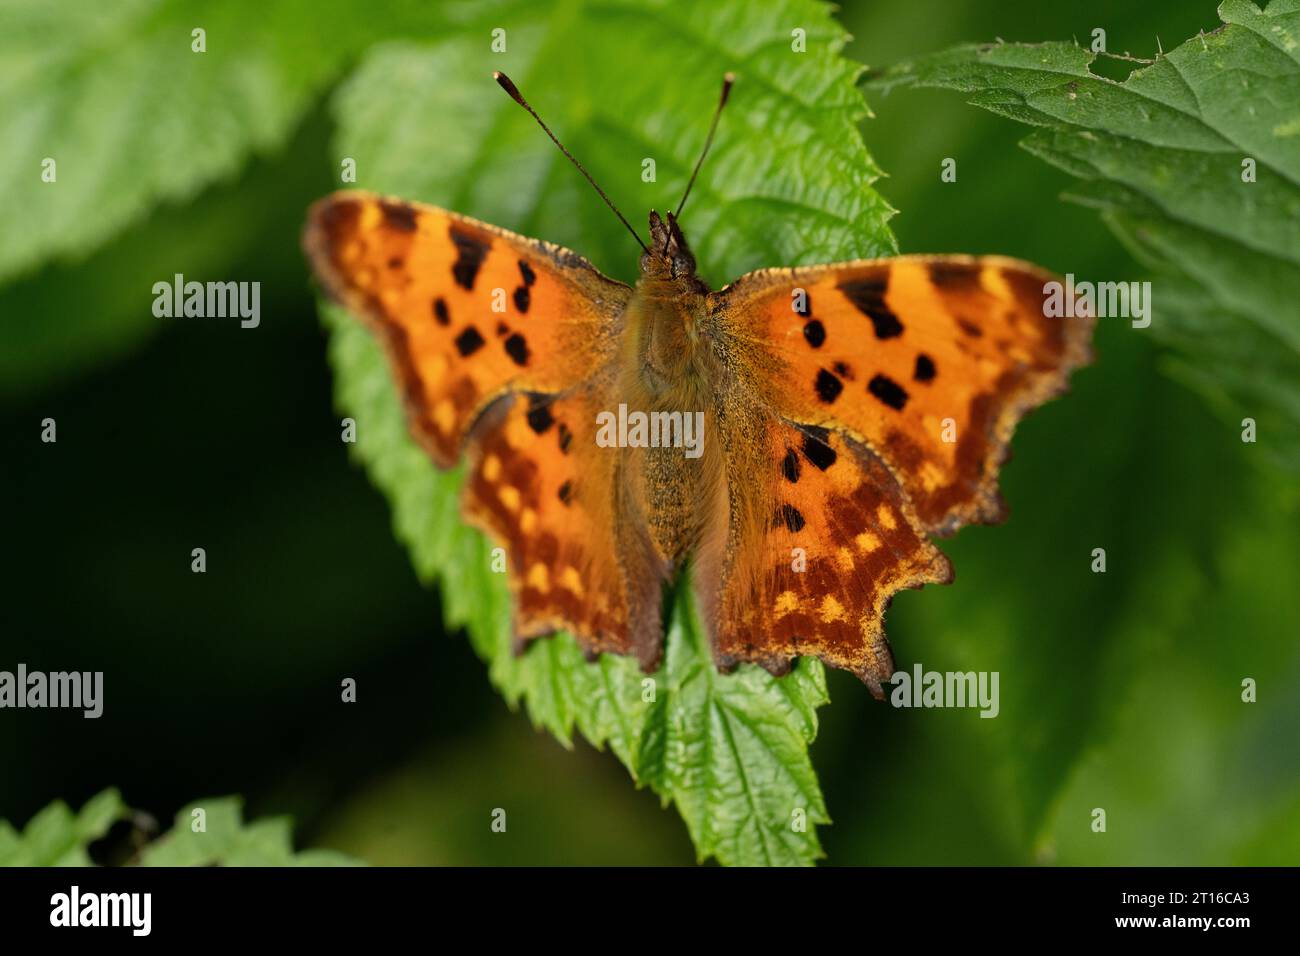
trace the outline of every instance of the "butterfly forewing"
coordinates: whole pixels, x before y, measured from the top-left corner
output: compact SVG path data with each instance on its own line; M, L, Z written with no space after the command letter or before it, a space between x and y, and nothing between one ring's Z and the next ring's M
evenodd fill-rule
M511 392L558 393L585 379L607 362L616 341L617 322L632 290L602 276L578 255L434 207L357 192L339 192L319 202L310 211L303 244L319 278L332 297L371 322L386 345L405 402L413 433L444 468L455 462L468 428L493 399Z
M924 529L946 535L965 523L999 521L1004 513L995 483L1014 425L1025 412L1062 390L1071 371L1088 360L1092 320L1048 315L1045 306L1053 276L1029 264L1002 257L898 257L900 258L749 274L715 296L721 334L736 339L741 353L759 352L745 367L761 370L756 384L775 411L797 422L845 431L881 457L898 477Z

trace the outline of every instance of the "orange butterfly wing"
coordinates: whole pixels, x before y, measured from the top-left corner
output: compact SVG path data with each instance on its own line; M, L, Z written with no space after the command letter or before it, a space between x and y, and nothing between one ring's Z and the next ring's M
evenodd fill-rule
M520 641L567 627L580 635L587 649L633 653L652 661L658 649L659 593L664 571L650 563L649 553L629 532L617 533L616 459L598 449L591 433L595 406L607 407L622 314L632 290L601 275L580 255L433 207L349 190L320 200L310 211L302 242L317 275L329 295L369 323L384 345L403 396L412 433L441 467L453 466L468 443L472 467L465 489L465 514L507 547L509 580L516 599L515 629Z
M596 411L608 404L607 384L596 382L560 396L522 395L495 404L475 432L472 469L466 489L465 515L504 544L510 556L517 639L521 642L563 629L572 631L589 656L605 652L634 655L648 668L658 661L662 642L661 592L670 570L654 555L643 525L626 511L629 502L620 485L621 457L597 446L595 432Z
M317 202L310 210L303 240L305 251L326 291L349 310L369 321L385 344L403 393L414 435L443 468L455 463L469 427L493 400L515 390L554 394L585 380L614 353L618 320L632 290L603 276L579 255L435 207L346 190Z
M817 656L829 665L854 672L877 693L894 667L883 629L883 614L895 591L931 582L946 583L953 577L950 563L921 530L902 488L883 462L869 450L844 434L813 426L798 426L775 417L748 418L743 429L749 441L738 441L727 465L730 521L726 552L719 565L705 547L693 581L712 613L716 657L724 667L742 661L758 663L780 675L796 655Z
M716 295L715 306L724 310L723 332L772 353L776 363L764 396L776 411L794 421L839 429L871 448L898 477L926 531L947 535L969 522L997 523L1005 514L995 483L1015 424L1027 411L1064 390L1070 372L1090 360L1092 319L1048 317L1043 309L1052 275L1028 263L1000 257L904 257L791 270L767 270L749 274Z
M1063 390L1071 370L1088 360L1092 320L1049 318L1044 311L1048 274L1030 265L1003 258L906 257L792 270L768 270L748 275L710 298L712 329L738 382L732 412L723 421L730 517L726 545L705 546L695 576L721 661L755 661L780 674L795 656L806 653L858 674L878 696L893 667L883 630L883 614L893 594L903 588L952 580L950 563L928 540L929 533L949 534L968 521L999 521L1004 511L995 483L1014 425L1025 412Z

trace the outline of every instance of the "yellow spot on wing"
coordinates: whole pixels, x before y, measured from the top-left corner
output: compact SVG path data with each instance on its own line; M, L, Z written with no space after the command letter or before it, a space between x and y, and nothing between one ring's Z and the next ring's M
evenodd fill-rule
M940 485L946 478L945 472L933 460L926 460L922 465L920 473L920 477L923 485L926 489L932 491L940 486Z
M527 575L526 582L527 586L542 593L547 593L549 590L549 575L546 565L540 562L532 564Z
M774 611L779 617L790 613L798 608L798 598L794 591L787 590L778 595L775 604Z
M505 427L504 433L507 444L513 449L520 449L526 446L532 433L524 417L512 417Z
M436 403L433 413L434 424L442 434L450 434L455 420L455 409L450 399L442 399Z
M583 595L584 591L581 578L576 568L567 565L560 574L559 579L559 585L580 597Z
M482 469L482 473L485 479L490 482L496 482L500 475L501 471L501 462L498 456L494 454L489 454L483 459Z
M521 499L518 489L512 486L502 486L498 493L499 499L505 508L511 513L515 513L519 510Z
M855 544L859 551L866 553L873 551L880 546L880 541L875 535L869 532L862 532L855 537Z
M984 290L1002 300L1014 300L1014 295L1007 281L1001 268L994 266L986 266L980 270L980 283Z
M886 504L882 502L877 509L877 519L879 524L886 530L893 530L897 524L894 514Z
M831 595L827 595L823 600L820 609L820 616L822 621L828 623L839 621L845 619L845 611L842 605Z

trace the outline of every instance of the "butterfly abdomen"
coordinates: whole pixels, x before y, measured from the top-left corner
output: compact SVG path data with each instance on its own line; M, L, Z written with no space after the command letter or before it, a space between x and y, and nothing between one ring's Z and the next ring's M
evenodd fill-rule
M715 424L715 386L718 369L710 344L700 328L705 306L705 294L684 278L672 281L642 278L625 311L625 346L623 371L616 391L619 403L631 414L645 414L652 430L645 444L634 443L625 452L624 472L628 494L639 513L627 518L644 522L658 555L671 566L679 566L698 544L712 514L723 465Z

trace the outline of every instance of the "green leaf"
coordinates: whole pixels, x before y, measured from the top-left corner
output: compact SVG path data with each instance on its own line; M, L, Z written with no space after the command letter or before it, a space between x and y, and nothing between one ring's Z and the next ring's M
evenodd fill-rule
M337 96L338 154L357 157L360 186L448 207L583 252L608 274L633 280L637 250L613 216L521 110L486 78L494 68L508 72L564 142L628 214L675 204L698 153L724 70L737 73L737 86L684 220L703 272L715 286L753 268L888 254L896 250L885 220L892 211L870 186L878 173L856 130L867 109L855 85L859 68L839 55L845 38L823 4L806 1L701 4L616 0L598 4L570 2L548 11L518 1L479 5L464 27L429 45L395 44L375 49ZM715 857L724 864L807 864L821 854L815 825L829 820L808 755L826 691L821 663L805 659L783 680L746 665L730 676L718 674L687 593L674 594L664 663L650 685L632 660L608 656L588 664L570 635L534 642L520 658L510 651L510 599L502 576L491 573L487 542L457 518L461 472L438 473L410 440L385 361L369 334L337 310L325 309L338 404L358 422L357 456L393 506L395 528L423 579L441 581L447 624L464 627L502 694L567 745L576 730L598 747L610 746L639 784L647 784L682 813L701 859ZM507 28L507 52L492 54L488 39L494 26ZM791 51L791 30L806 30L807 53ZM643 158L656 160L656 182L642 181Z
M173 830L143 848L137 863L146 866L325 866L360 865L358 861L330 850L310 850L295 854L292 849L291 824L287 818L273 818L245 824L241 818L242 801L238 796L198 801L179 811ZM117 790L109 788L89 800L75 815L63 801L55 801L32 818L20 834L6 821L0 819L0 866L93 866L87 851L89 845L105 836L114 823L132 816ZM205 832L192 831L193 810L201 808L205 814Z
M210 188L189 204L161 208L116 236L86 259L73 263L60 262L0 285L0 404L28 396L126 355L158 335L177 328L174 322L154 316L150 307L154 282L180 274L193 277L256 277L267 289L301 281L301 263L295 241L301 210L329 179L320 159L327 136L326 123L319 107L294 137L291 147L269 160L252 162L236 182ZM320 165L322 175L307 177L301 171ZM281 324L289 318L276 309Z
M31 819L20 834L6 821L0 819L0 866L91 866L92 862L87 853L87 846L105 835L114 822L127 816L128 811L116 789L107 789L89 800L78 813L73 813L64 801L55 801Z
M318 147L308 158L287 154L286 145L348 61L377 39L407 33L440 19L417 3L395 0L378 11L342 0L288 0L274 5L238 0L196 8L179 0L126 0L89 9L70 0L16 0L5 5L0 44L0 164L9 172L0 182L0 204L10 213L0 220L0 401L124 354L164 327L148 310L153 283L178 273L207 278L255 259L259 266L276 258L255 250L293 219L286 206L299 205L285 178L293 178L302 192L310 187L300 171L306 163L337 174L337 160L324 164ZM192 29L205 29L206 53L192 52ZM55 161L53 182L43 180L46 159ZM118 238L103 257L84 258ZM242 175L254 159L264 160L250 177ZM287 234L277 248L294 249Z
M1200 392L1233 421L1245 416L1257 419L1260 445L1276 460L1300 471L1300 282L1300 0L1276 0L1264 11L1245 0L1225 0L1218 9L1225 26L1190 40L1135 71L1122 84L1091 73L1092 53L1067 43L968 45L892 67L870 81L879 90L911 85L959 89L983 108L1038 128L1022 143L1027 150L1082 181L1066 197L1093 207L1154 276L1152 333L1173 350L1168 372ZM1255 163L1255 182L1242 181L1244 160Z
M139 866L327 866L360 865L356 861L333 851L313 850L295 854L292 848L291 822L285 817L270 818L248 823L242 821L242 800L236 796L196 801L177 813L172 830L144 848L140 855ZM203 810L204 830L196 832L193 827L197 810Z
M686 821L696 847L711 847L724 862L747 865L770 865L798 859L811 849L796 825L806 823L810 834L814 824L829 822L816 777L806 751L817 730L816 708L828 700L820 662L804 657L788 677L776 681L759 668L749 666L728 677L719 675L712 663L709 642L690 606L689 589L681 588L678 594L659 681L665 685L640 724L636 769L659 793L670 795Z
M234 0L197 7L179 0L127 0L91 7L68 0L12 0L6 3L0 47L0 162L7 172L0 184L0 206L9 211L0 230L0 281L51 259L83 255L163 202L187 202L209 185L235 176L252 155L273 152L283 144L314 99L349 58L375 40L430 19L413 4L390 4L381 17L347 0L288 0L280 3ZM193 52L192 30L205 29L206 52ZM42 179L45 159L55 160L53 183Z

